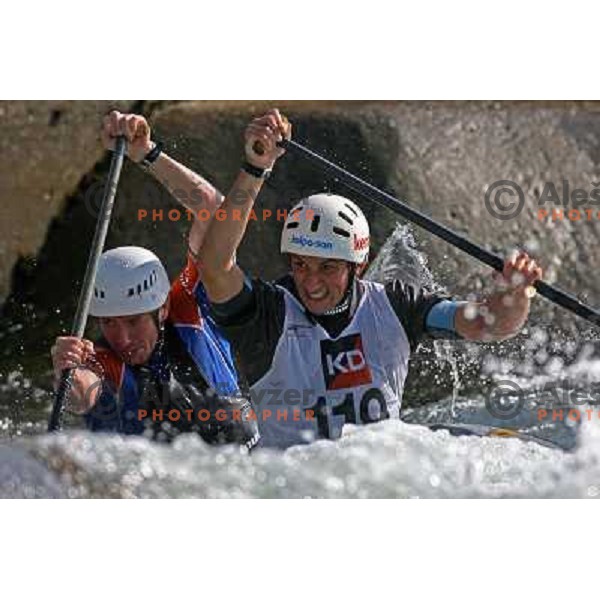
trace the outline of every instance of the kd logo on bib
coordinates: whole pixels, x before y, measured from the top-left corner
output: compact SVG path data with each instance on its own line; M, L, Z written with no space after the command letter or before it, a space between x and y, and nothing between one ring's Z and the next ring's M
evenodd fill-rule
M365 358L360 334L354 334L335 340L321 340L321 356L323 372L326 385L326 389L330 390L354 387L372 382L372 377Z

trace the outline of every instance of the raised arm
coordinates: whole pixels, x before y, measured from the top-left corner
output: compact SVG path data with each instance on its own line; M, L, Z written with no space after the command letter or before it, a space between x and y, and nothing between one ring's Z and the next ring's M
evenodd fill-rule
M526 323L530 308L530 300L536 291L531 287L534 282L542 277L542 269L524 252L519 252L505 262L503 272L497 276L498 291L491 294L481 302L470 302L463 305L457 310L455 324L457 333L465 339L473 341L501 341L515 336Z
M261 170L268 171L285 151L276 146L276 142L291 135L291 124L281 115L277 109L273 109L263 116L252 121L245 131L245 148L246 160L251 166L243 168L238 175L232 188L221 206L221 210L224 215L222 219L213 220L204 240L200 253L200 261L203 267L203 282L210 301L220 303L225 302L237 295L242 290L244 275L235 260L236 252L244 236L254 202L264 183L264 178L258 174ZM255 152L255 142L260 142L264 151L261 155Z
M212 216L223 200L222 194L207 181L199 175L170 157L165 152L160 152L155 160L146 168L169 192L177 202L197 216L200 209L207 209ZM127 148L128 157L134 162L141 165L144 159L156 145L151 139L151 129L147 121L143 116L132 114L122 114L115 110L104 117L101 136L104 146L108 149L114 148L114 138L120 135L125 135L128 141ZM194 218L188 239L189 251L196 258L203 242L211 220Z

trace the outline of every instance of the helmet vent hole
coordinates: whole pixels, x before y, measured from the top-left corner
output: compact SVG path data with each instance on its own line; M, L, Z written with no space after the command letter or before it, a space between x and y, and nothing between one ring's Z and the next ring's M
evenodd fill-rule
M105 294L104 291L101 290L100 293L100 298L104 299L105 298Z
M349 210L357 217L359 216L357 212L351 205L347 204L345 204L345 207Z
M286 228L289 229L293 229L298 227L299 226L299 222L295 221L288 224L287 224Z
M320 220L320 215L316 215L312 220L310 229L313 233L318 231Z
M351 217L340 211L338 213L339 216L351 225L353 225L353 221Z
M143 288L146 292L148 289L148 280L144 280L143 287Z
M137 294L139 295L141 294L142 288L141 284L138 284L137 287Z
M350 233L349 232L338 227L333 227L333 232L340 236L348 238L350 237Z
M129 288L128 291L128 295L129 297L133 296L135 292L134 288Z

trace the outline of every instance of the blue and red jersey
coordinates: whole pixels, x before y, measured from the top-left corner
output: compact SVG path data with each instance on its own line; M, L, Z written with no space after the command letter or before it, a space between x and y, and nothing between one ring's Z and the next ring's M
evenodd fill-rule
M170 309L167 322L173 326L188 353L209 386L220 394L233 395L239 392L238 379L229 342L224 337L210 315L208 301L196 263L189 257L187 264L172 285L170 293ZM103 379L103 388L95 407L86 416L86 424L92 431L114 431L130 434L143 433L144 425L137 417L140 392L134 368L124 363L105 341L101 340L95 344L95 360L87 365Z

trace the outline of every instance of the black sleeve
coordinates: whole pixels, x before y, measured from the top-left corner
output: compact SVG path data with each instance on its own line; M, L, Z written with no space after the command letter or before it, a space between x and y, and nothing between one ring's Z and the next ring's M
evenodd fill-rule
M235 297L224 303L211 303L211 313L215 321L231 344L244 377L251 386L259 380L270 368L276 348L283 330L285 315L285 307L284 292L271 283L265 282L259 279L246 279L242 291Z
M428 313L435 304L441 301L451 299L446 296L432 293L422 288L411 285L395 279L385 285L386 293L394 311L406 332L412 351L414 351L427 333L425 325Z

